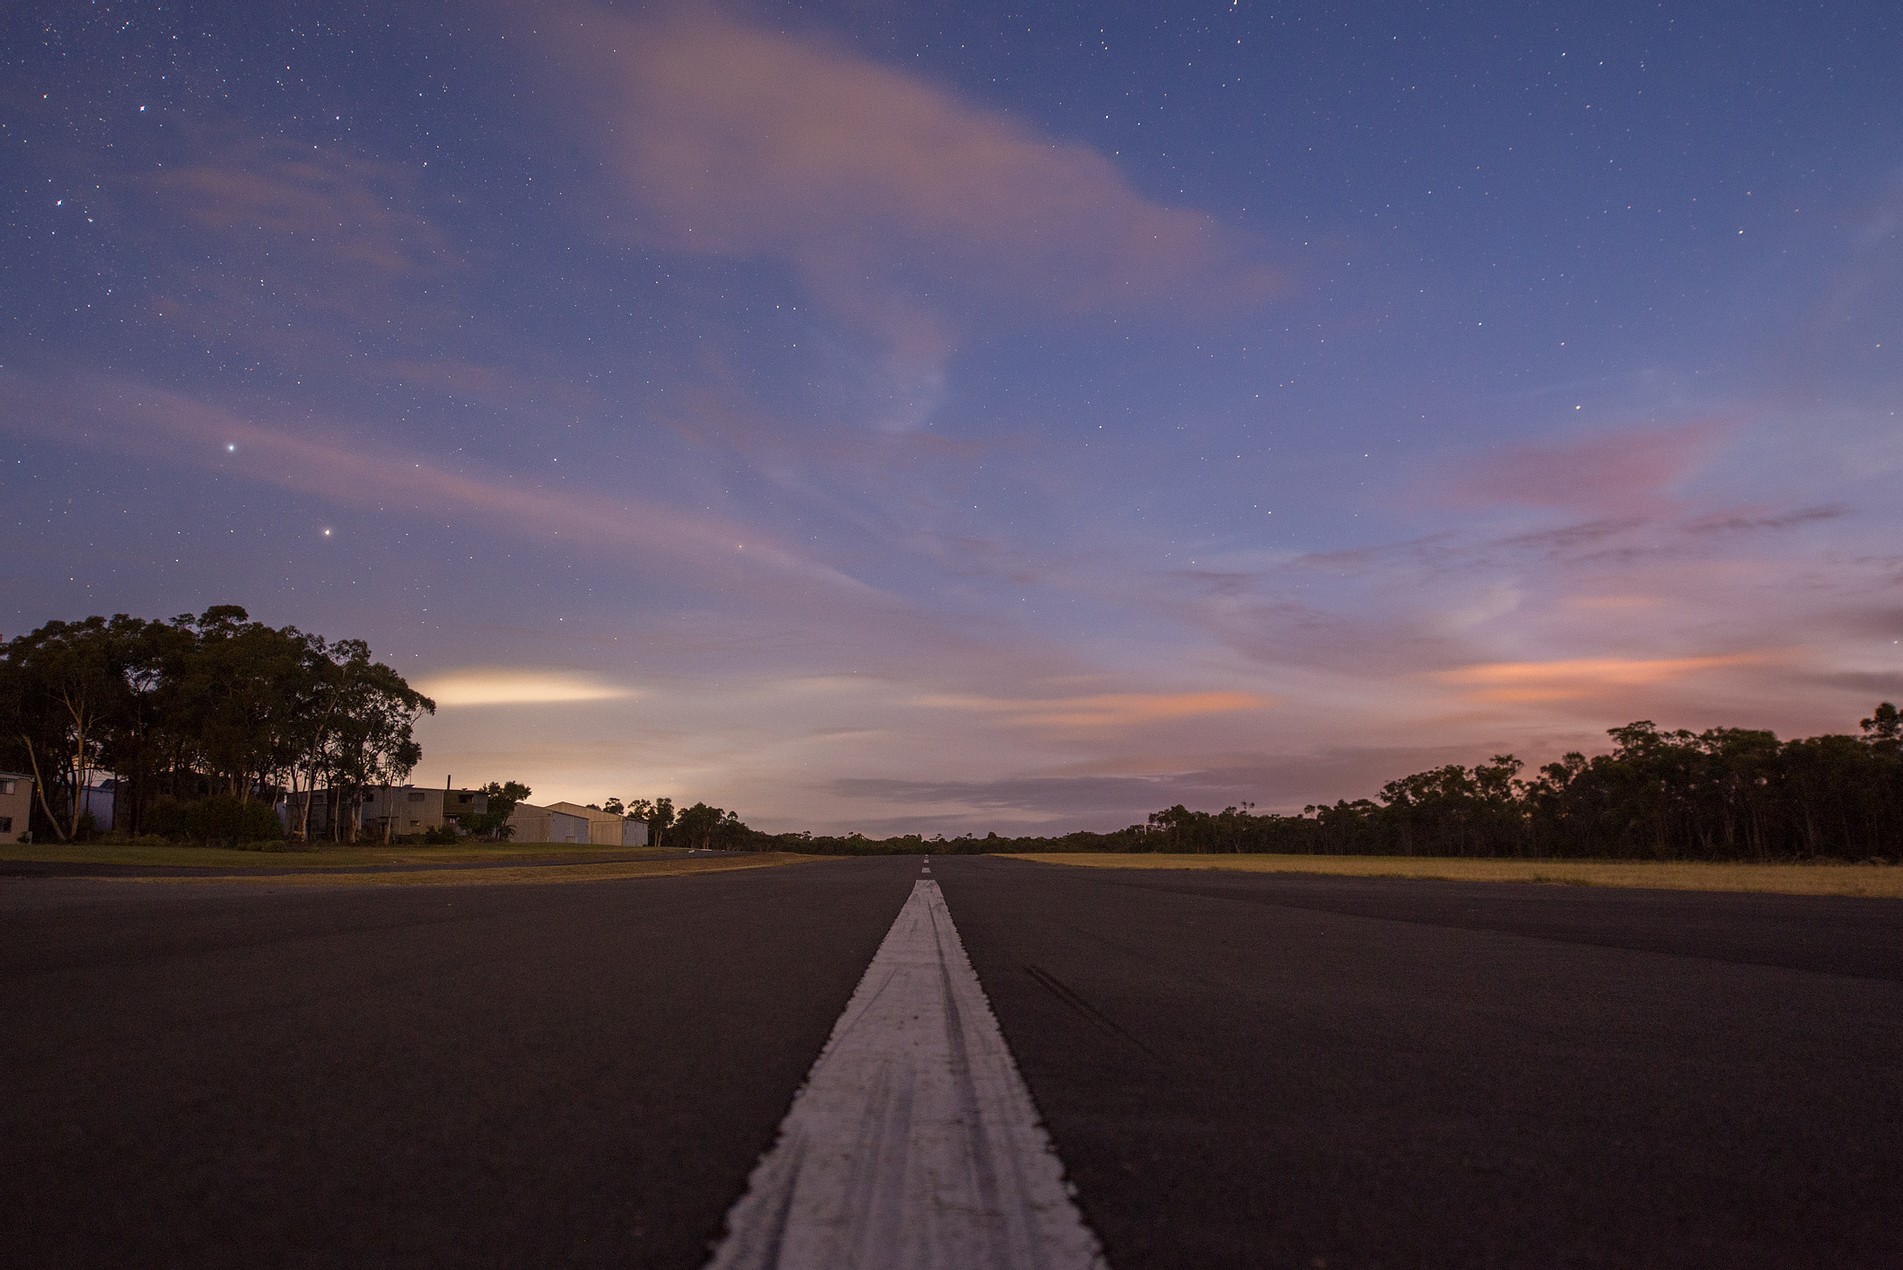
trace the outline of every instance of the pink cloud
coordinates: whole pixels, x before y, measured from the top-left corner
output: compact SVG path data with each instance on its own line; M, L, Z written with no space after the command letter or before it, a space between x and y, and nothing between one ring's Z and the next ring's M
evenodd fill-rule
M1284 288L1283 276L1255 258L1252 246L1202 212L1159 204L1137 191L1107 157L1087 146L1042 135L1010 116L820 38L798 37L736 21L699 6L635 20L589 5L572 5L553 26L557 87L571 125L602 157L643 237L691 253L782 262L833 318L874 339L880 350L868 372L894 398L878 424L894 432L920 427L940 402L947 367L972 307L1054 315L1165 305L1179 313L1220 311L1260 300ZM522 9L545 36L551 29L545 6Z
M1523 443L1464 458L1443 479L1443 487L1464 505L1484 507L1510 505L1556 508L1603 514L1650 509L1666 499L1672 489L1694 474L1716 450L1723 429L1717 423L1702 421L1655 428L1621 428L1571 440Z
M424 194L413 171L341 146L314 147L250 139L206 143L197 162L147 171L132 183L154 206L140 211L185 228L203 253L203 261L181 263L157 282L154 309L159 319L212 339L233 339L295 364L316 365L360 353L354 338L365 330L415 343L422 332L442 332L457 319L434 291L467 265L444 231L426 215Z
M473 362L457 357L366 359L365 374L450 398L477 403L502 411L537 405L578 413L601 409L600 397L587 387L573 383L553 371L523 371L510 367Z
M1613 690L1668 685L1699 674L1740 667L1758 667L1778 662L1784 654L1773 649L1752 652L1659 658L1600 657L1539 661L1516 661L1475 664L1437 673L1435 678L1460 690L1469 700L1500 703L1539 702L1586 698Z
M1185 692L1119 692L1040 698L932 694L916 699L921 706L996 717L1012 724L1028 727L1095 732L1154 724L1162 721L1261 710L1275 705L1274 699L1255 692L1220 690Z
M419 200L410 173L398 166L335 148L323 149L257 140L231 147L206 161L157 171L146 182L164 205L182 220L226 237L252 235L293 242L326 257L331 264L395 275L417 274L453 267L459 262L441 231L413 209Z
M1107 158L1086 146L1042 137L1007 115L818 39L799 39L696 9L644 21L578 6L562 30L560 48L597 100L598 138L634 199L673 245L691 251L786 258L837 304L881 307L850 281L876 262L981 285L1061 311L1165 300L1252 300L1277 290L1279 275L1242 257L1238 243L1202 212L1159 205L1135 191Z
M637 505L576 489L546 487L532 481L479 479L446 469L431 455L311 425L306 419L278 427L206 400L143 384L110 381L56 391L18 376L0 374L0 428L68 443L114 455L240 472L263 483L356 506L425 509L475 517L528 537L596 550L634 552L640 558L688 568L695 576L730 576L756 584L778 576L804 591L818 585L862 599L876 595L872 588L772 541L755 527L703 512L645 502Z

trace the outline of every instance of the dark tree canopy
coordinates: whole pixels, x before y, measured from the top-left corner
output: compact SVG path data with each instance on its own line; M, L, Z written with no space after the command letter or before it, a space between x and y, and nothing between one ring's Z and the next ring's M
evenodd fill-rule
M180 805L217 797L244 804L289 799L292 836L304 837L314 790L338 800L358 799L369 787L404 780L421 757L413 724L435 706L388 666L374 661L366 644L256 623L241 606L223 605L161 623L122 615L48 624L0 645L0 763L31 772L41 796L36 823L63 841L79 835L85 825L82 792L100 771L117 775L122 823L135 835L162 824L211 823L180 812ZM264 824L258 817L233 812L218 823Z
M1861 724L1861 736L1835 735L1780 741L1772 732L1738 728L1664 731L1648 720L1610 730L1611 752L1591 757L1572 752L1525 777L1520 759L1503 754L1471 767L1452 764L1388 781L1377 798L1308 806L1300 815L1255 814L1249 804L1211 813L1176 805L1151 814L1145 823L1109 833L1081 832L1052 837L866 838L860 835L751 834L753 848L853 854L937 852L1100 851L1707 860L1868 859L1903 862L1903 720L1894 704L1882 703Z

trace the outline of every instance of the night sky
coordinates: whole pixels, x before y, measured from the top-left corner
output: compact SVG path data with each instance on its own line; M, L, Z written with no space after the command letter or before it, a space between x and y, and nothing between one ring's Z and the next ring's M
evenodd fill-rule
M524 780L541 800L668 795L731 807L756 828L944 832L1116 828L1170 803L1294 810L1442 762L1605 749L1604 729L1628 722L1848 732L1903 676L1903 8L1869 3L1063 4L853 0L811 4L23 3L0 15L0 633L95 613L166 617L229 601L270 623L361 639L441 704L421 725L420 783Z

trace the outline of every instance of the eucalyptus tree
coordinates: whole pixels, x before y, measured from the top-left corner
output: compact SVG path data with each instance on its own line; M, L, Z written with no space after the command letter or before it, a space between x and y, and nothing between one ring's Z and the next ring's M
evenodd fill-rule
M735 812L698 802L679 812L675 828L680 841L691 849L707 850L717 847L739 847L751 833Z
M83 793L97 770L116 773L126 827L139 832L147 805L161 793L188 800L219 790L241 804L290 791L300 836L307 826L312 792L323 780L355 790L405 779L421 756L413 725L435 706L388 666L374 661L362 640L325 641L321 636L256 622L238 605L220 605L164 623L125 616L54 622L0 645L0 762L32 773L45 822L63 840L79 835L84 813Z
M308 641L295 627L277 629L250 619L243 607L227 604L175 619L173 625L192 639L169 681L169 702L174 724L187 744L189 768L213 778L241 802L266 792L271 778L289 763L311 690Z
M508 823L515 808L531 796L532 790L527 785L512 780L504 782L489 782L482 791L486 798L486 810L479 815L463 817L460 824L476 837L502 841L513 835L514 827Z
M642 821L649 827L649 845L659 846L663 844L666 833L676 822L676 811L671 797L663 796L652 800L641 798L632 799L626 805L626 814Z
M1876 751L1891 755L1903 755L1903 714L1894 703L1882 702L1875 707L1872 717L1861 720L1862 740Z
M239 606L218 606L197 617L177 618L173 625L193 637L188 657L173 680L172 715L186 741L193 769L215 776L239 799L285 791L292 809L292 836L306 838L315 790L327 787L334 802L330 823L336 832L348 811L354 818L367 788L405 781L421 756L413 725L436 707L389 666L373 660L367 643L355 638L332 642L290 626L275 628L253 621Z
M414 738L414 726L424 714L434 714L435 702L410 687L396 671L382 663L365 663L350 681L329 738L325 761L340 799L359 814L364 793L373 787L394 785L406 781L421 756L421 748Z
M287 685L279 773L292 814L291 836L307 839L311 807L319 787L339 797L339 776L356 770L363 740L374 728L363 717L380 713L368 699L381 688L388 688L395 671L372 660L368 644L355 638L328 642L314 634L298 634L298 667L294 682ZM411 704L420 712L434 707L421 697ZM334 813L329 819L334 826L339 818Z
M119 731L138 716L138 685L144 682L151 645L150 623L121 614L109 619L95 616L76 622L53 621L0 647L0 725L5 729L5 750L32 774L44 819L63 841L78 836L86 813L84 794Z

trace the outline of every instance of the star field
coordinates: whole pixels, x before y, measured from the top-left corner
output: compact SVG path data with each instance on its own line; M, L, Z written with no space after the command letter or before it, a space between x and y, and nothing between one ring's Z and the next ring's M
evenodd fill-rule
M738 4L27 3L0 14L0 418L6 573L0 631L119 610L156 618L232 601L270 622L363 639L416 683L587 681L601 693L542 701L464 694L423 725L419 778L523 779L547 799L664 794L736 808L756 827L888 831L1120 826L1167 802L1283 808L1366 793L1400 771L1507 749L1540 761L1631 720L1839 731L1902 686L1903 80L1894 63L1903 21L1889 4L1355 5Z

